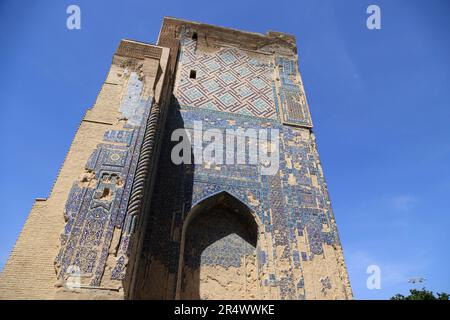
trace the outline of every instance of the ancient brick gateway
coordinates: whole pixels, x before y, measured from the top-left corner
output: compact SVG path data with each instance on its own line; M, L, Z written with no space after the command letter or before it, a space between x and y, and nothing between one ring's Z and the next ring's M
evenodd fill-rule
M36 201L0 278L0 298L86 299L351 299L352 295L339 238L317 149L308 105L298 67L298 59L294 36L273 31L263 35L165 17L157 46L123 39L114 55L110 70L93 107L88 110L81 123L49 197ZM251 164L220 164L211 162L174 164L171 160L171 151L177 142L171 140L172 131L181 128L194 134L195 121L202 121L203 129L277 129L279 133L279 170L274 175L262 175L260 166ZM235 149L249 147L246 140Z

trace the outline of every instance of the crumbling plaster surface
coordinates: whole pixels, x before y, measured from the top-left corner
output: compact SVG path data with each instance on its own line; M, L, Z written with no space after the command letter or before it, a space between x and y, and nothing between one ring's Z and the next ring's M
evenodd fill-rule
M163 48L126 40L121 42L107 77L93 107L89 109L80 125L49 197L34 204L23 230L0 277L0 299L118 299L129 298L172 299L177 298L224 299L352 299L352 294L334 217L317 149L308 106L298 66L298 59L294 36L270 31L267 35L239 31L165 17L158 42L171 50ZM172 80L174 89L160 155L153 196L147 194L140 219L131 216L107 229L106 236L87 235L83 247L88 254L77 260L68 248L75 234L70 225L80 217L69 210L79 203L74 196L81 190L94 194L91 204L117 212L110 206L119 195L125 194L133 175L132 171L121 171L122 175L103 175L99 166L89 167L96 152L105 147L122 153L112 152L101 165L124 167L122 157L137 140L139 129L153 102L163 106L164 91L172 90ZM256 166L204 164L175 166L170 159L170 133L177 128L192 130L194 121L203 121L204 128L278 129L280 133L280 170L273 176L263 176ZM199 243L186 240L187 216L202 201L215 198L219 205L224 197L233 202L236 210L249 210L257 226L254 250L235 256L230 263L216 258L193 265L181 258ZM86 271L81 280L83 288L73 291L63 287L69 261ZM137 231L130 257L128 249L133 231ZM196 69L198 77L194 82L188 78L191 69ZM124 286L131 286L133 294L126 293Z

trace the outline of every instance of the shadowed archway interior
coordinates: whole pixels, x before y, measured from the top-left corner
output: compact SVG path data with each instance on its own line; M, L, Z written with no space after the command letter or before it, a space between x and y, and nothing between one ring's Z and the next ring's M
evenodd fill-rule
M256 256L258 237L258 226L249 208L240 201L228 193L222 192L204 200L193 208L186 221L183 258L181 266L182 270L180 294L180 299L250 299L258 297L258 291L259 281Z

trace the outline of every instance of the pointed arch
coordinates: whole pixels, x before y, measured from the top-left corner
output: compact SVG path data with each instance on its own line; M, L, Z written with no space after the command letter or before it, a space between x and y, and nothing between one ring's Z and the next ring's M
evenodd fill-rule
M261 222L258 213L258 209L250 204L247 200L245 195L238 193L242 190L236 190L232 187L226 186L221 186L221 189L218 191L210 192L206 192L199 195L197 193L195 196L192 203L191 211L198 205L202 204L205 200L209 200L210 198L218 196L222 194L232 197L246 206L251 212L259 224ZM254 194L254 190L248 189L248 191L252 191Z
M242 199L231 191L227 190L222 190L217 192L210 194L197 201L186 216L183 226L184 228L188 222L200 212L205 209L213 207L215 203L216 204L221 202L224 203L234 210L236 209L245 214L251 215L257 225L259 231L263 226L262 222L260 218L254 210Z
M263 230L261 222L259 218L249 206L235 196L226 191L221 191L203 199L195 204L185 218L183 224L179 260L176 294L177 299L183 298L184 287L183 286L185 273L187 272L187 265L198 263L198 277L200 277L200 260L205 258L203 253L212 250L216 250L215 256L216 260L209 263L221 262L226 261L226 263L236 266L240 261L240 254L244 255L250 253L254 256L253 260L256 265L256 249L258 245L259 237L259 233ZM234 243L234 248L224 252L216 249L224 244ZM196 248L192 248L193 243L192 238L199 239L195 244ZM192 260L191 252L196 252L196 257ZM217 258L217 252L224 255ZM255 269L256 278L258 278L256 267ZM207 256L206 261L211 258Z

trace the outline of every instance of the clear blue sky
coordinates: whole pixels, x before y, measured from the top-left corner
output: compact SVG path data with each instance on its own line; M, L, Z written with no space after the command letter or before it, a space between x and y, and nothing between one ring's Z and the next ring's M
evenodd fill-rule
M324 0L294 1L211 1L14 1L0 1L0 168L0 268L4 265L35 198L47 196L85 110L92 105L105 78L113 53L122 37L155 43L164 15L263 33L270 29L294 34L297 38L301 71L310 105L321 155L354 292L357 299L388 298L397 292L406 293L411 286L407 282L410 277L425 276L428 289L450 292L449 206L450 192L450 27L449 1L392 1L370 0L328 1ZM366 9L369 4L379 4L382 15L382 30L371 31L366 28ZM66 30L66 6L78 3L82 13L82 30ZM367 290L366 285L366 267L372 264L380 265L382 275L382 290Z

